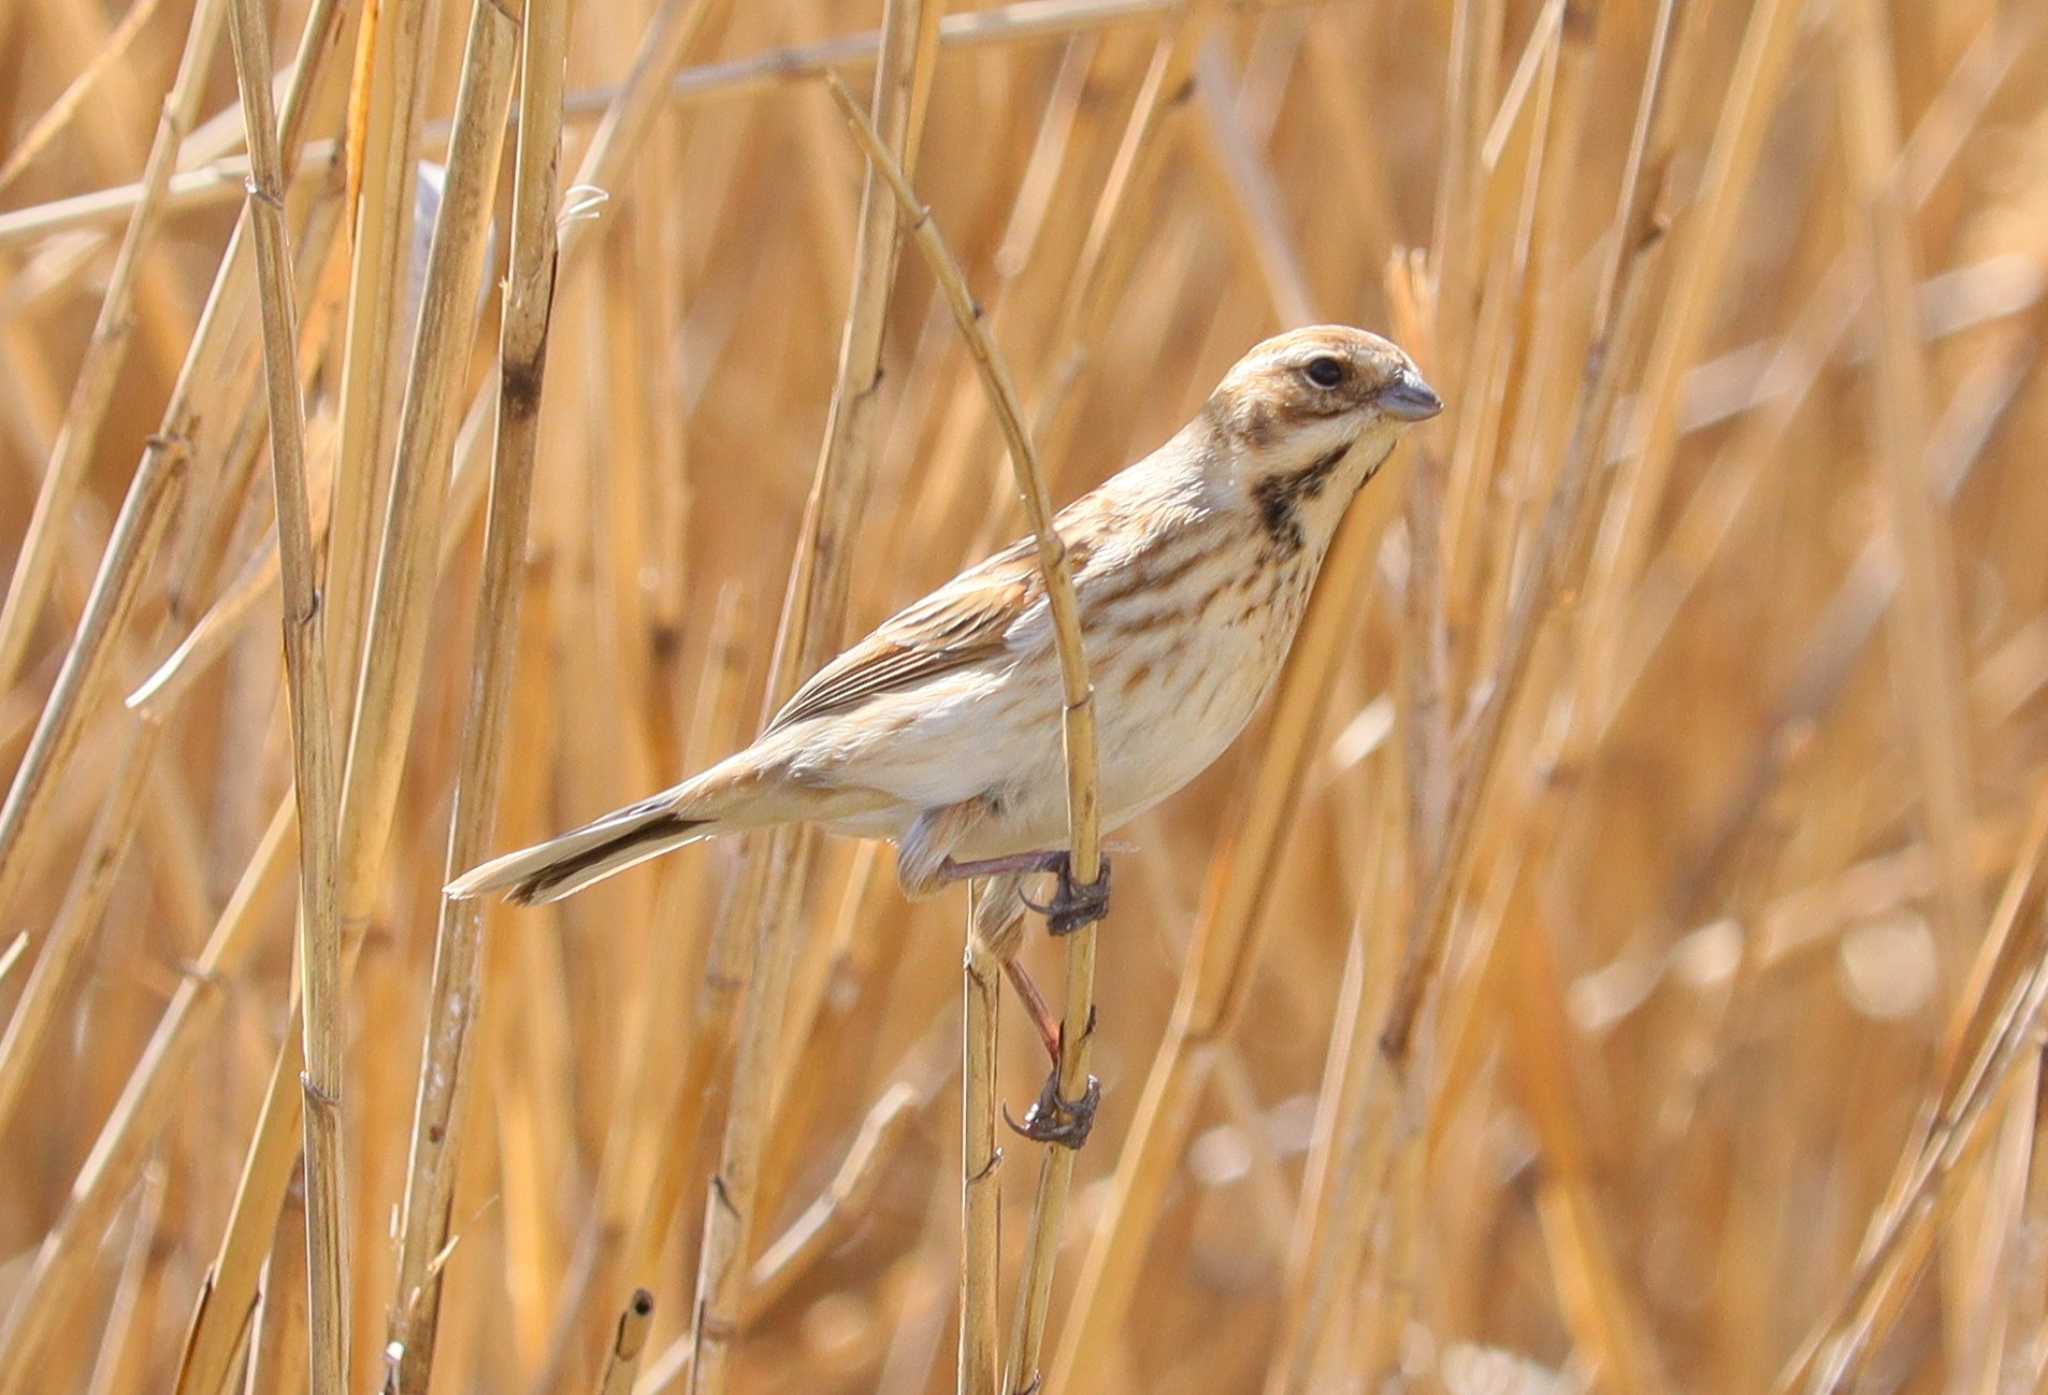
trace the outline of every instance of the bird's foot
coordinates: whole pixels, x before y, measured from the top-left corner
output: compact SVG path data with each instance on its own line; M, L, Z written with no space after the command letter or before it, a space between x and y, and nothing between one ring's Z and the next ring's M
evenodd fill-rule
M1100 1080L1090 1073L1082 1096L1079 1100L1067 1099L1060 1094L1060 1070L1056 1061L1037 1098L1020 1122L1010 1116L1007 1106L1003 1108L1005 1121L1013 1131L1033 1141L1058 1145L1077 1150L1083 1146L1092 1128L1101 1094Z
M1100 857L1098 877L1092 884L1080 884L1075 879L1069 854L1062 852L1055 855L1047 869L1057 876L1057 889L1051 900L1043 905L1023 897L1028 908L1046 917L1048 932L1055 936L1064 936L1105 918L1109 907L1111 883L1111 866L1108 857Z

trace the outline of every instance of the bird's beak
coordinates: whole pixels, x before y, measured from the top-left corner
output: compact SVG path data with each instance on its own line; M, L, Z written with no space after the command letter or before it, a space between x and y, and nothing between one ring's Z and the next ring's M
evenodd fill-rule
M1435 391L1413 369L1403 369L1391 384L1379 392L1376 401L1381 410L1393 417L1408 422L1419 422L1435 417L1443 410L1443 403Z

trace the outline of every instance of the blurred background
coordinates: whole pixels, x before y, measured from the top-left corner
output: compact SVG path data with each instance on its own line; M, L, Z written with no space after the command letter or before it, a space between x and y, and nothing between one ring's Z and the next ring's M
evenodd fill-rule
M2048 1387L2048 1160L2040 1153L2041 857L2048 834L2048 399L2036 371L2048 229L2048 18L2029 0L1326 0L1026 0L948 11L907 58L916 180L1017 384L1059 504L1163 442L1250 344L1295 323L1339 319L1396 337L1450 404L1367 491L1332 560L1276 706L1197 784L1127 830L1098 969L1100 1112L1062 1229L1040 1388L1053 1392L2024 1391ZM721 1149L753 927L782 915L795 953L764 1122L732 1390L953 1390L961 1237L961 895L906 905L887 848L826 841L805 861L748 842L695 847L555 907L486 912L441 1239L403 1204L476 641L516 136L448 150L470 7L434 0L266 8L287 145L309 475L344 715L390 488L406 394L446 387L413 456L429 502L408 524L429 583L391 612L419 644L396 716L338 739L393 776L356 863L339 1089L351 1388L386 1382L390 1341L422 1342L401 1236L437 1279L436 1391L594 1390L627 1312L642 1391L684 1389L707 1184ZM0 1241L0 1390L294 1390L307 1381L304 1195L295 1102L294 839L269 440L247 252L201 328L248 174L231 47L214 0L14 0L0 9L0 664ZM656 789L748 740L780 697L770 660L795 567L824 654L1025 528L1000 434L929 269L908 249L887 299L870 452L829 479L806 531L857 266L864 164L818 73L871 93L880 2L630 0L569 15L559 263L511 669L493 850L531 841ZM413 358L429 221L462 178L481 192L474 269L449 256L437 360ZM1029 1230L1038 1147L1004 1136L1001 1339ZM1021 1114L1044 1055L1013 1002L1004 1006L998 1094ZM501 56L474 127L500 131L518 63ZM1064 950L1033 930L1024 957L1059 1004Z

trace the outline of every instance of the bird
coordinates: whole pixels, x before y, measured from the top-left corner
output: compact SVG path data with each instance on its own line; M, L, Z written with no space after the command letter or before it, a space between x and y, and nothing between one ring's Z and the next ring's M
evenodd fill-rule
M1265 339L1231 367L1197 413L1163 445L1063 508L1053 519L1071 565L1096 712L1102 828L1113 831L1185 786L1221 756L1253 716L1281 671L1330 543L1353 498L1375 477L1406 431L1444 408L1408 353L1377 334L1346 325L1312 325ZM1093 886L1076 885L1070 866L1059 659L1035 539L1024 538L971 567L886 620L804 683L751 745L679 784L542 843L486 861L447 885L454 899L494 892L522 905L554 901L688 843L795 822L895 843L900 887L913 899L975 877L1017 900L1021 877L1051 872L1059 890L1042 910L1056 935L1101 918L1108 905L1108 863ZM1015 962L1014 935L993 945L1006 966ZM1032 1007L1042 1033L1049 1031L1042 1001Z

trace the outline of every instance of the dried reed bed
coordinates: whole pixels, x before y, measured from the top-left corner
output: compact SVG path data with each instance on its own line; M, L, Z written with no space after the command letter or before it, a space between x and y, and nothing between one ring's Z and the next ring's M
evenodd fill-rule
M944 15L936 4L377 5L230 0L36 1L0 10L0 480L10 586L0 622L0 1390L248 1390L1153 1391L1660 1391L2048 1389L2040 1035L2048 988L2039 865L2048 846L2048 492L2031 445L2048 427L2036 361L2048 240L2048 33L2022 3L1042 0ZM602 810L729 750L821 655L1027 524L979 354L921 252L955 260L1056 503L1163 439L1250 341L1311 317L1382 327L1413 349L1450 405L1354 509L1270 710L1215 772L1134 828L1096 949L1028 944L1040 981L1092 986L1101 1016L1065 1064L1106 1080L1101 1126L1074 1159L989 1132L1040 1080L1044 1056L1017 1011L960 988L964 897L906 906L883 848L793 838L695 849L545 911L443 905L449 867ZM821 76L839 73L912 188L870 165ZM430 248L409 172L421 156L447 165Z

